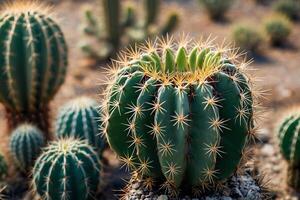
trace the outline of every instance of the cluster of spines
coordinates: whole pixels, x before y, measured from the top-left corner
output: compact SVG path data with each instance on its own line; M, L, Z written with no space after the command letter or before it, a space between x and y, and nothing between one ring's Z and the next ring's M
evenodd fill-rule
M196 97L190 89L194 86L202 91L212 90L211 85L217 84L210 78L219 72L226 71L232 82L238 86L238 92L239 99L237 103L238 107L229 107L234 110L235 115L225 119L221 118L218 114L219 109L225 112L221 105L225 99L214 93L203 97L201 104L205 112L211 109L212 116L208 122L208 127L216 132L214 142L204 144L206 151L205 155L210 155L213 164L209 167L203 165L202 180L197 182L203 187L214 184L216 179L223 174L222 164L216 163L216 158L233 159L226 156L220 141L223 136L230 134L231 129L227 127L228 121L239 125L248 124L245 128L246 139L240 139L249 141L254 135L253 122L253 114L252 110L256 105L253 99L257 97L259 92L252 91L252 84L249 79L244 73L247 63L238 63L237 69L231 66L231 62L237 63L237 56L236 51L230 51L225 48L216 48L205 43L198 43L195 49L189 50L190 41L185 40L174 44L173 40L163 40L159 42L149 43L140 49L135 48L128 53L122 56L122 60L115 64L120 65L122 69L113 67L111 71L114 78L108 82L108 87L103 108L103 121L102 132L112 140L108 134L109 124L113 117L120 117L119 121L128 134L122 133L119 140L119 149L113 148L129 168L133 168L139 172L140 176L149 178L161 176L160 170L153 174L155 167L162 164L163 160L167 161L164 156L178 154L178 144L175 148L171 141L182 141L180 153L185 157L187 149L183 147L185 143L193 143L189 135L186 139L186 129L190 129L192 122L191 118L192 114L188 112L188 108L183 104L178 107L178 112L170 116L167 109L169 103L157 95L157 89L162 90L174 90L175 98L189 100ZM171 162L167 163L161 166L167 180L165 186L177 187L181 180L175 180L177 175L185 173L186 166L180 166ZM165 133L175 128L182 129L182 138L167 138ZM202 60L202 64L193 69L192 67L199 56L204 48L208 49ZM245 142L240 143L241 153L240 157L246 156L245 149ZM150 148L153 154L158 154L161 159L156 160L148 153ZM226 55L227 59L211 59L220 54ZM161 119L166 120L163 126L157 120L161 114ZM149 122L156 118L155 124L147 124L146 117ZM172 70L166 67L168 62L174 66ZM167 52L172 52L174 56L167 58ZM193 51L200 52L197 56L191 56ZM151 138L155 138L159 143L151 142ZM122 155L123 145L128 147ZM196 76L192 76L193 72L199 72ZM137 81L128 82L128 78ZM143 157L143 149L147 149L145 154ZM215 170L215 165L220 167ZM193 173L189 178L193 179ZM140 71L134 72L137 68Z
M71 137L86 140L88 141L90 145L91 145L101 151L103 146L103 141L99 135L98 130L101 123L99 122L100 118L98 111L98 104L93 99L86 97L81 97L76 99L72 100L62 107L56 121L56 134L58 138L64 138Z
M84 141L68 138L70 139L64 139L54 142L47 147L44 152L38 159L33 170L33 188L34 192L40 195L43 199L50 200L58 200L79 199L77 200L93 199L100 181L99 177L101 166L97 155L93 148Z
M35 160L36 160L45 144L45 139L42 132L34 126L27 124L23 124L16 128L13 132L10 139L10 151L15 162L20 169L25 172L29 170L34 164Z

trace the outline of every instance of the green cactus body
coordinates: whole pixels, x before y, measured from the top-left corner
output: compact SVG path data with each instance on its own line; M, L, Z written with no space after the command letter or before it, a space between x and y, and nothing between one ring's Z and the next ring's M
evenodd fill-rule
M98 105L94 100L87 97L81 97L76 99L75 99L63 106L57 118L56 123L56 134L58 138L62 138L71 137L86 140L94 147L98 150L102 150L104 145L103 141L99 135L98 130L101 124L99 114L97 109Z
M148 26L155 23L157 19L158 14L160 5L159 4L161 3L160 0L144 0L145 8L146 13L145 22L146 26Z
M278 133L279 142L282 154L289 164L288 171L288 181L289 185L296 189L298 191L300 191L300 153L299 155L300 149L300 138L299 140L300 134L299 135L300 129L300 114L295 112L290 115L286 117L285 118L281 124Z
M193 187L198 187L211 184L217 181L224 180L232 175L238 167L250 132L253 127L253 106L252 87L243 69L234 63L235 59L225 63L223 55L230 55L230 50L226 54L220 53L216 48L200 48L201 45L191 49L171 41L161 40L164 42L156 42L149 49L141 52L140 57L136 56L134 61L125 64L115 76L107 90L107 95L103 111L105 116L103 130L111 147L121 159L142 177L148 177L156 179L162 179L162 173L168 187L177 188L186 182ZM169 48L174 45L179 48Z
M10 139L10 151L14 160L14 161L21 170L26 172L27 171L33 166L35 161L39 155L42 149L45 144L45 139L41 131L35 127L31 125L27 124L24 124L17 127L13 132Z
M34 191L46 200L59 200L63 199L82 200L89 200L93 199L100 181L99 179L100 167L99 159L98 158L92 147L83 141L71 139L67 139L65 140L61 140L54 142L47 147L44 152L38 159L33 170L33 183Z
M0 180L3 180L7 175L8 171L8 167L5 159L2 153L0 153Z
M67 47L62 32L56 23L48 16L46 11L41 8L42 6L35 3L22 1L9 4L4 10L0 17L0 51L2 52L0 56L0 102L4 104L8 114L11 129L20 123L24 122L34 123L45 132L48 133L49 124L48 119L48 103L54 96L64 81L67 63Z

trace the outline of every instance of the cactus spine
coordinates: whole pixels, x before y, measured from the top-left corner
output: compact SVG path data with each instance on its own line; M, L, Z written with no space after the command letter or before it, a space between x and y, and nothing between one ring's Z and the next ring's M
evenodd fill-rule
M106 101L102 107L103 113L103 130L111 147L126 164L144 178L157 179L164 177L165 182L164 186L177 190L185 182L193 188L203 187L225 179L232 175L238 167L243 155L247 141L253 134L253 112L254 101L252 85L245 71L245 63L238 64L236 54L223 48L209 47L205 42L191 48L192 44L199 44L194 41L190 43L185 40L177 42L171 39L159 39L160 42L149 43L131 54L120 63L121 68L112 70L113 75L105 97ZM130 60L133 56L135 60Z
M100 164L97 156L92 147L83 141L71 139L66 139L53 142L47 147L42 155L38 159L33 170L33 182L34 192L38 193L44 200L60 200L64 199L85 200L92 200L97 190L97 187L99 183Z
M49 130L48 104L63 83L66 71L67 61L67 47L62 32L58 26L49 16L47 10L44 6L28 1L16 1L7 5L2 11L0 18L0 51L2 52L0 56L0 102L3 103L6 109L10 128L14 128L19 124L23 122L27 122L35 124L47 134Z
M288 162L289 166L288 167L288 184L292 187L298 191L300 191L300 156L299 152L300 148L300 116L299 112L291 112L293 113L285 117L283 121L281 122L280 127L278 133L279 142L281 150L282 153L284 157Z
M14 130L11 136L10 141L10 151L14 160L14 161L21 170L25 172L29 170L34 164L35 161L39 155L42 149L42 148L45 144L45 140L41 131L35 127L31 125L27 124L23 124Z
M98 105L94 100L87 97L81 97L71 101L64 105L60 112L56 121L56 133L58 138L63 138L70 137L87 140L89 143L91 145L99 150L102 150L104 144L98 133L98 129L101 125L100 121L100 117L97 109Z
M90 10L86 11L85 15L86 17L87 25L84 30L87 35L96 37L100 44L99 51L94 49L91 45L86 44L82 45L82 50L88 55L97 59L105 59L116 54L121 46L126 46L130 43L143 41L146 38L159 34L165 34L172 32L176 27L178 23L178 13L173 13L169 16L165 25L158 29L156 21L158 17L161 0L144 0L144 5L146 16L141 21L135 16L136 12L132 6L127 6L124 12L125 13L122 17L121 0L102 0L102 5L104 16L104 22L97 23L99 22ZM128 44L122 44L121 41L127 41Z

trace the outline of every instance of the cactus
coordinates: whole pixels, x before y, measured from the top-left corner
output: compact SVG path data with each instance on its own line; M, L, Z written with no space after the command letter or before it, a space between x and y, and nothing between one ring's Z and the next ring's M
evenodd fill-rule
M248 140L253 134L253 110L254 100L252 84L245 71L245 63L239 63L236 59L236 54L224 48L217 48L208 42L202 43L188 39L177 42L171 39L158 39L153 43L148 43L125 58L124 62L119 61L121 68L112 68L113 77L107 89L104 103L102 107L103 117L102 131L106 136L110 146L127 166L132 169L149 184L153 182L148 180L159 180L163 177L166 187L175 191L185 182L193 188L211 185L216 182L225 180L236 172L243 155Z
M300 128L300 116L299 112L292 111L289 115L285 116L281 123L280 122L280 127L278 131L278 135L280 148L283 156L288 162L288 184L292 187L298 191L300 191L300 159L299 150L300 150L299 146L300 136L299 132Z
M45 200L60 200L64 199L85 200L89 200L93 199L100 181L99 179L100 167L99 159L91 146L84 141L71 139L70 138L53 142L53 143L48 146L36 162L33 171L33 191Z
M137 20L135 9L132 5L127 6L123 15L122 5L120 0L102 0L102 4L105 22L98 22L97 17L89 10L86 11L85 16L87 23L86 27L84 29L85 34L95 37L99 42L100 46L99 50L93 48L92 45L84 44L81 47L84 52L91 57L101 60L109 58L110 56L114 56L122 46L126 46L129 44L123 44L122 41L127 41L127 43L141 42L146 38L151 37L154 35L161 34L165 35L173 31L176 27L178 23L178 13L172 13L168 18L165 25L160 28L157 25L157 21L161 0L144 0L145 17L141 20Z
M25 122L36 124L49 138L49 102L54 96L64 81L67 63L67 47L62 33L58 25L50 18L48 10L45 6L39 4L34 1L15 1L7 4L2 11L0 18L0 52L2 52L0 56L0 102L3 103L6 109L10 129L14 128L19 124Z
M300 16L300 2L296 0L278 0L280 1L275 2L273 6L273 9L277 12L282 14L289 18L289 19L294 20L298 19Z
M223 18L224 18L225 13L230 9L234 2L234 0L199 0L200 4L205 8L210 18L214 20L219 20Z
M26 172L32 167L33 167L35 161L39 155L42 149L45 144L45 140L41 131L34 126L28 124L24 124L19 126L13 131L13 132L10 139L10 151L14 161L17 165L22 171Z
M5 159L2 153L0 153L0 181L4 179L7 175L8 171L8 167Z
M94 100L87 97L81 97L71 101L64 105L60 112L56 121L56 133L58 138L72 137L75 138L87 140L89 144L101 151L103 148L104 144L103 140L99 137L98 129L101 125L100 121L100 117L97 109L98 105Z

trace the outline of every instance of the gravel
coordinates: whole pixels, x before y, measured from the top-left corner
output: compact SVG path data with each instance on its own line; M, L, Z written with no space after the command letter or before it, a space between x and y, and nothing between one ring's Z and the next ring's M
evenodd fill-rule
M258 184L256 180L251 176L251 172L249 171L245 171L244 175L240 176L234 176L226 182L227 189L225 189L219 192L215 192L210 195L199 197L193 197L186 195L182 197L175 199L186 200L243 200L258 200L265 199L263 196L263 190ZM150 191L142 187L142 184L139 182L134 182L130 188L129 192L126 196L126 200L176 200L169 196L164 194L160 194L156 191Z

